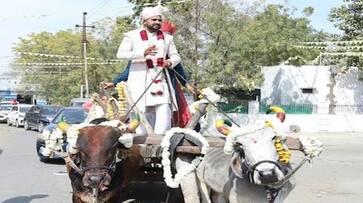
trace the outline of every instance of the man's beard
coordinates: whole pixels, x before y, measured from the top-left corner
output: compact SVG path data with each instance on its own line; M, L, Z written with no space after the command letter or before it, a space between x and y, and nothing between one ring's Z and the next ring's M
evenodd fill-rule
M156 24L149 26L146 27L150 30L148 31L154 32L158 31L161 27L160 25Z

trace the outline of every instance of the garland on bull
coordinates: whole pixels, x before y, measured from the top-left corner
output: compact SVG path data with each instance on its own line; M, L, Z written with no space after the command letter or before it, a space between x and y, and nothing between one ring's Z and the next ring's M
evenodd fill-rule
M117 90L118 96L118 108L120 116L126 116L127 102L125 93L126 83L124 82L120 82L122 83L118 83L115 88Z
M178 188L181 180L187 175L195 170L202 160L208 149L209 145L206 139L200 134L190 129L177 128L173 128L166 132L164 137L161 142L162 154L162 158L163 174L164 180L167 185L172 188ZM201 156L198 156L191 161L191 164L179 169L173 178L172 176L170 156L170 149L171 139L174 134L179 134L182 133L187 134L197 139L202 143L201 150Z
M107 103L107 107L106 111L105 116L108 120L111 120L115 118L115 110L112 104L112 103L114 100L114 98L110 97L112 98L108 98Z

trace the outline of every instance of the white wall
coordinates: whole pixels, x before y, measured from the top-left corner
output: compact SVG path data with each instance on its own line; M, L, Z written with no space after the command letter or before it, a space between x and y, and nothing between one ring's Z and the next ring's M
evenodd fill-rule
M357 68L350 68L348 72L344 74L339 74L336 78L337 83L336 84L336 88L334 89L334 93L336 96L335 101L336 99L337 105L362 105L363 103L363 83L362 81L358 81L358 78L359 72Z
M280 65L278 66L267 67L263 68L263 72L265 80L261 87L261 102L280 104L314 104L318 105L318 114L328 114L329 101L327 97L329 93L330 75L329 66L300 66L300 67L288 65ZM358 70L355 68L351 68L350 71L345 74L341 74L336 77L336 84L334 91L336 105L363 105L363 82L358 81ZM300 88L315 88L316 92L312 94L303 94Z
M309 133L318 132L363 132L363 115L331 115L308 114L304 115L287 115L285 120L284 125L288 132L291 126L299 126L301 132ZM268 115L262 114L252 115L244 114L232 113L227 114L237 123L242 127L244 126L256 124L262 125L265 121L270 119L276 115L272 114ZM220 113L217 117L223 117Z
M327 66L303 66L299 67L287 65L278 65L280 66L267 67L263 68L265 80L261 88L261 101L270 104L313 104L318 105L318 110L317 114L290 114L286 115L286 119L284 125L287 131L290 129L290 126L298 126L301 132L311 133L312 132L363 132L363 114L361 113L356 115L352 114L332 115L328 114L329 101L327 97L329 93L330 75L330 68ZM336 84L334 90L336 105L363 105L363 82L358 81L359 71L355 68L351 68L346 74L339 74L336 78ZM258 114L258 104L251 102L248 108L253 109L252 114L227 113L231 118L242 127L252 124L258 124L263 125L264 121L271 119L274 115ZM213 125L214 121L216 117L223 118L222 114L218 113L213 115L208 118L208 122L209 126ZM300 88L315 88L317 93L311 94L303 94ZM209 130L211 134L219 134L213 127Z

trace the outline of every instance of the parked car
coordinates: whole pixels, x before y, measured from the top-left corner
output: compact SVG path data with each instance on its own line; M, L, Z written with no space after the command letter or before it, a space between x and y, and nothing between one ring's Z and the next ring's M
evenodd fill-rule
M90 100L91 99L85 98L73 98L72 100L71 98L70 105L72 107L82 107L82 105Z
M10 126L13 125L17 127L23 126L24 125L24 121L25 113L34 105L24 104L20 104L16 105L13 105L11 109L8 114L7 124Z
M0 105L0 122L7 122L8 116L8 114L11 109L13 105Z
M50 122L61 108L61 106L47 105L36 105L32 107L31 107L27 113L25 114L24 127L27 131L28 130L35 128L41 133L44 128L44 127L50 123Z
M56 156L49 157L45 156L41 153L42 151L45 147L45 141L43 135L46 134L50 134L57 129L59 123L62 121L66 122L69 125L78 124L83 123L87 116L87 112L82 108L76 107L63 107L65 108L61 108L50 123L50 124L45 127L42 133L38 138L36 142L36 150L38 155L40 159L40 161L44 162L48 161L52 159L56 159L61 158ZM64 141L63 139L61 143L62 145L62 149L65 151L67 143L66 142L66 135L64 135Z
M15 105L20 103L15 99L10 99L12 100L4 100L0 101L0 105Z
M0 106L5 105L11 105L14 103L10 101L0 101Z

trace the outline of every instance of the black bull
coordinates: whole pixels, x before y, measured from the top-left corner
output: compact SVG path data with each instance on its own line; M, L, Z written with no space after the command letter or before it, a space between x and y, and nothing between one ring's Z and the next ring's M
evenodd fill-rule
M77 147L79 151L77 154L71 155L71 158L81 171L77 171L68 164L67 167L73 190L73 194L72 198L74 203L84 203L89 202L106 203L116 203L120 202L123 188L128 184L130 180L138 171L139 167L143 165L143 159L140 154L138 147L134 145L129 149L124 148L118 141L118 138L123 135L119 129L107 126L89 126L81 129L77 141Z

